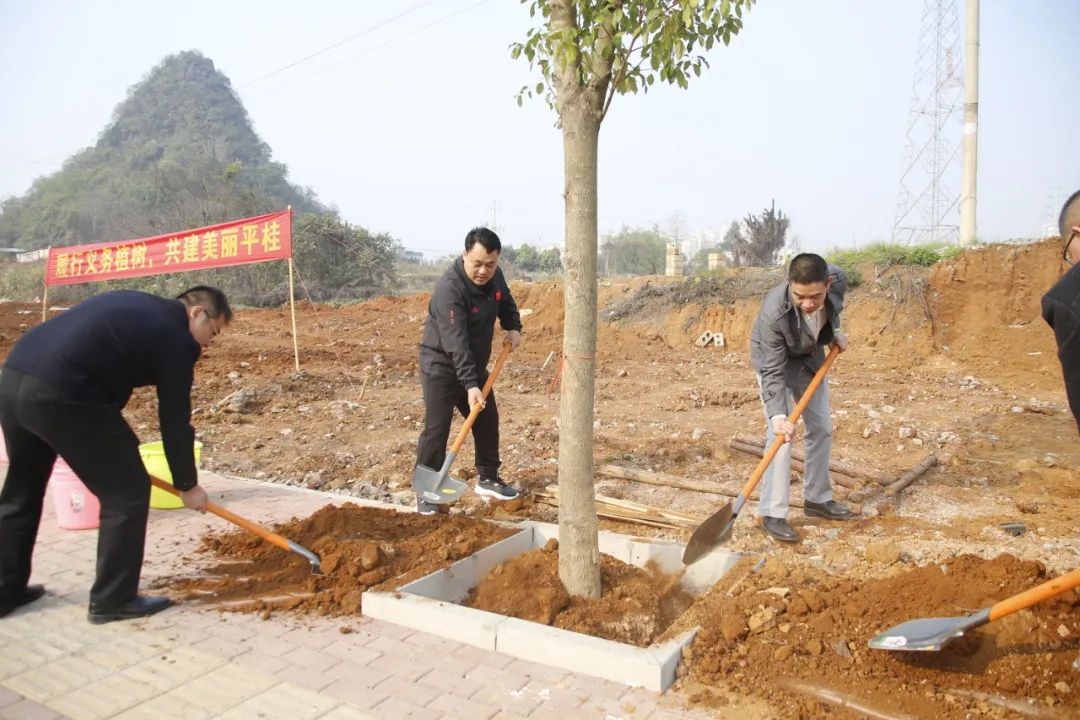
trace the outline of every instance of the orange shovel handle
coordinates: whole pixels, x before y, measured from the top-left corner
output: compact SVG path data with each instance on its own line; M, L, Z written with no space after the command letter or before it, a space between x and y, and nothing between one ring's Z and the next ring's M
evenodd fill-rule
M208 500L206 507L208 511L258 536L264 540L286 551L292 550L287 539ZM171 484L151 475L150 480L154 487L177 496L181 495L179 491Z
M1063 593L1070 589L1080 586L1080 568L1067 574L1046 582L1028 590L994 604L990 609L989 621L993 621Z
M494 367L482 389L482 396L486 399L489 395L495 381L512 349L512 345L508 342L503 345ZM450 450L450 454L457 454L467 435L483 408L478 402L473 407Z
M838 345L833 344L827 356L788 418L792 425L796 423L824 379L834 360L841 351ZM789 440L784 436L778 436L763 457L740 493L743 498L749 498L782 445Z

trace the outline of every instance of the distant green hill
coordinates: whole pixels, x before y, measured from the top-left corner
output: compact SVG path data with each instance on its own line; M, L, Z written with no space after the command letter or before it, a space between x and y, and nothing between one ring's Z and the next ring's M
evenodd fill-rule
M296 262L301 274L309 273L318 300L359 298L384 288L393 279L393 239L346 225L311 192L288 183L286 166L272 160L270 147L255 134L247 114L227 78L202 54L189 50L166 58L129 92L96 142L68 159L59 172L37 179L25 195L0 202L0 245L30 249L149 236L256 215L292 206L298 218L294 228ZM217 281L245 302L274 302L281 298L283 273L278 269L268 272L223 270L200 273L199 282ZM171 282L157 278L123 284L167 292L188 279ZM5 283L0 277L0 292L12 298L25 294L21 281ZM100 285L80 291L67 291L78 295L102 289Z

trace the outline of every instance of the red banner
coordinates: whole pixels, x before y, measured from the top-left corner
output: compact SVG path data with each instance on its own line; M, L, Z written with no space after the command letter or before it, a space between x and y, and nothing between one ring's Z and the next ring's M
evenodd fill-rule
M130 278L163 273L180 272L290 258L292 254L291 235L291 210L171 234L133 240L51 248L47 257L46 286Z

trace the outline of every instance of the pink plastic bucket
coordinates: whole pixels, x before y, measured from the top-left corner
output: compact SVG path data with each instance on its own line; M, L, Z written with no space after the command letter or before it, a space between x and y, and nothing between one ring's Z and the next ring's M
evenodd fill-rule
M66 464L58 457L49 483L59 526L64 529L74 530L93 529L99 526L100 505L98 499L86 487Z

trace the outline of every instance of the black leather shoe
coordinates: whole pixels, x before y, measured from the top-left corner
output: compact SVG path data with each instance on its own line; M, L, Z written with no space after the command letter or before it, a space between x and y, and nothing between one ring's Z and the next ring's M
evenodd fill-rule
M854 519L855 516L850 509L834 500L830 500L824 503L805 502L804 513L807 516L819 517L832 520L847 520Z
M799 535L785 518L764 517L761 526L768 535L779 541L789 543L797 543L801 539Z
M26 587L19 596L12 600L6 602L0 603L0 617L6 616L19 607L34 601L44 596L45 592L44 586L39 584L34 584Z
M172 601L169 597L157 596L138 596L132 600L111 609L96 608L92 605L89 610L88 619L92 624L102 624L114 621L139 618L149 616L161 611L172 605Z

